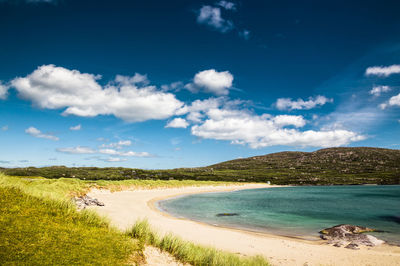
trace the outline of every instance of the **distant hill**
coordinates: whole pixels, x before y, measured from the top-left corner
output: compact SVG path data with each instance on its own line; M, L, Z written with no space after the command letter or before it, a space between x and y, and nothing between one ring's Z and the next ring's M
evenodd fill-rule
M179 179L206 180L252 182L269 182L273 184L309 185L352 184L400 184L400 150L362 147L354 148L333 148L323 149L313 152L281 152L266 155L228 161L206 167L173 169L169 170L147 170L127 168L112 168L78 167L69 168L64 166L58 166L38 168L32 167L8 169L4 168L0 170L8 175L27 176L41 176L49 178L76 178L90 180L96 180L100 179L111 180L138 179Z
M313 184L324 184L329 183L336 184L341 183L346 184L353 183L357 184L362 183L400 184L400 150L364 147L347 147L345 148L329 148L311 152L281 152L266 155L228 161L209 166L208 168L218 171L234 171L238 173L242 172L246 178L250 178L249 174L254 174L253 179L257 179L261 177L270 178L272 183Z

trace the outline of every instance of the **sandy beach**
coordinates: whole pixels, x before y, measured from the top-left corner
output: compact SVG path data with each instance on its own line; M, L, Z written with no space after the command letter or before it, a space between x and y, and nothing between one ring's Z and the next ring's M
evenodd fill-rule
M101 214L110 218L112 224L123 230L133 225L137 219L146 218L153 227L160 233L166 233L170 232L182 238L199 244L212 246L219 249L243 255L263 255L274 265L400 265L400 247L385 245L370 248L364 247L359 250L351 250L329 246L319 241L310 241L260 233L249 232L235 229L219 227L184 219L176 218L158 210L155 205L157 201L181 195L208 192L233 191L232 190L272 187L264 184L247 184L240 186L216 186L154 189L150 190L130 190L110 193L112 192L104 190L92 190L88 196L96 198L106 205L102 207L91 207Z

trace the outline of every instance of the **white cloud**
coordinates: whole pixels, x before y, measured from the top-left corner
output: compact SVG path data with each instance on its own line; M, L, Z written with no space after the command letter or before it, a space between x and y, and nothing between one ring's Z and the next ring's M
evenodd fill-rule
M138 84L147 85L150 83L147 77L147 75L143 75L138 73L135 73L134 76L130 77L131 76L116 75L115 81L124 85Z
M217 2L216 4L221 7L225 8L227 10L236 10L236 4L232 2L222 0L222 1Z
M386 102L379 105L379 107L383 110L387 108L387 107L394 106L400 106L400 94L393 96Z
M214 7L206 5L200 9L198 14L197 21L200 24L204 24L222 33L228 32L234 28L233 22L229 20L222 18L221 13L221 9L217 7Z
M106 162L120 162L127 161L127 159L116 157L109 157L111 158L103 159L99 159Z
M5 125L1 127L2 132L3 131L7 131L9 128L9 126L7 125Z
M79 124L75 126L71 126L69 129L73 131L77 131L81 130L81 124Z
M122 151L117 150L113 149L102 149L96 150L89 147L76 146L78 147L57 148L56 150L59 152L67 153L72 154L102 154L118 156L127 157L154 157L153 155L147 152Z
M266 114L260 116L252 114L249 111L243 110L211 109L207 114L209 118L202 124L193 126L191 130L193 135L206 139L224 140L229 141L234 144L248 145L252 148L258 148L277 145L302 146L315 147L328 147L345 145L353 141L358 141L364 139L365 137L349 130L333 130L319 131L311 130L301 131L298 129L284 127L292 125L298 128L304 126L306 121L300 116L280 116L274 117L270 115Z
M185 119L181 118L176 118L167 123L166 128L187 128L187 127L189 124Z
M229 88L232 87L232 83L234 78L232 74L228 71L219 72L214 69L210 69L208 70L200 71L194 76L193 83L190 83L185 86L191 92L195 93L201 90L207 93L211 93L217 95L229 95Z
M91 154L96 153L96 151L89 147L86 147L79 146L75 147L59 148L55 149L59 152L73 154Z
M65 115L73 115L87 117L91 117L99 115L113 115L128 122L138 122L156 119L165 119L173 115L183 106L182 102L176 99L175 95L157 90L154 86L143 86L139 87L139 83L145 82L144 76L137 74L131 78L118 75L114 83L110 83L103 87L97 82L102 76L92 74L82 73L77 70L71 70L61 67L57 67L53 65L45 65L38 68L33 72L25 77L12 80L12 86L16 88L19 93L20 97L31 101L40 108L55 109L59 109L66 108L63 113Z
M295 101L294 101L290 98L279 98L276 103L276 107L280 110L308 110L325 104L331 102L333 102L333 99L326 98L325 96L318 95L316 98L310 97L307 101L302 100L304 99L299 99Z
M43 134L41 131L34 127L30 127L26 129L25 132L26 133L32 136L38 138L42 138L57 141L59 140L59 138L53 135L49 134Z
M7 98L8 94L8 92L9 86L6 85L1 82L3 81L0 81L0 99L4 100L5 99Z
M306 122L303 117L304 116L285 115L279 115L273 118L273 123L279 127L288 126L303 127L306 123Z
M390 91L392 89L388 86L374 86L372 90L371 89L370 94L376 96L380 96L381 94L381 93Z
M131 146L132 144L133 143L129 140L119 140L121 141L110 143L106 143L101 145L100 147L103 148L112 148L121 149L125 146Z
M120 151L112 149L100 149L98 152L101 154L105 154L112 155L128 157L152 157L152 155L150 153L146 152L142 152L124 151Z
M177 92L181 90L184 86L183 82L179 81L175 82L173 82L169 84L167 84L161 85L161 89L166 92L167 91L172 91Z
M393 74L399 74L400 72L400 65L393 65L389 66L380 66L368 67L366 70L365 74L368 76L373 75L387 77Z

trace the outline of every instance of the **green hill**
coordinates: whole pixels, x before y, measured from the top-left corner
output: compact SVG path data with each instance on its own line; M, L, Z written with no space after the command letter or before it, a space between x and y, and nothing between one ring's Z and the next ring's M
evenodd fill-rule
M353 148L333 148L323 149L312 152L282 152L242 159L233 160L209 166L208 168L218 172L233 171L240 176L240 172L247 179L251 179L258 180L262 178L269 179L271 183L288 184L368 184L374 183L381 184L400 184L400 150L363 147L357 147Z
M90 180L160 179L165 180L171 179L180 180L202 180L225 181L256 182L269 182L273 184L313 185L346 184L400 184L400 150L362 147L354 148L331 148L310 152L281 152L266 155L228 161L206 167L173 169L169 170L148 170L125 168L68 167L60 166L37 168L33 167L8 169L0 169L3 172L9 175L24 176L42 176L48 178L76 178Z

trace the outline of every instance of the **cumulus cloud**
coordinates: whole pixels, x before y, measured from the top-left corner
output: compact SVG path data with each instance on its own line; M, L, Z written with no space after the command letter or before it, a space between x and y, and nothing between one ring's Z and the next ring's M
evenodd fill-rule
M98 150L98 153L103 154L120 156L129 157L151 157L153 156L149 153L147 152L143 152L125 151L120 151L112 149L102 149Z
M8 94L8 92L9 86L2 83L2 81L0 81L0 99L4 100L5 99L7 98Z
M386 102L379 105L379 106L382 110L388 108L386 107L395 106L400 106L400 94L399 94L395 96L393 96Z
M274 117L268 114L260 115L256 115L244 110L213 109L207 112L208 117L202 124L194 125L191 129L191 133L195 136L206 139L224 140L229 141L234 144L248 145L252 148L258 148L277 145L302 146L315 147L328 147L345 145L353 141L358 141L364 139L365 137L349 130L330 130L322 131L308 130L302 131L298 129L304 126L306 123L302 116L293 116L287 115ZM293 126L296 128L291 128L287 126Z
M176 118L167 123L166 128L187 128L187 127L189 124L185 119L181 118Z
M76 146L76 147L59 148L55 149L59 152L73 154L103 154L116 156L129 157L152 157L154 156L147 152L122 151L108 148L106 149L102 149L96 150L89 147Z
M75 126L71 126L69 129L72 131L77 131L81 130L81 125L79 124Z
M23 98L31 101L37 106L41 108L54 109L65 109L63 115L73 115L87 117L93 117L99 115L113 115L128 122L138 122L156 119L165 119L175 114L183 105L182 101L177 100L174 94L162 92L158 90L153 86L142 86L141 84L146 83L146 77L136 73L133 77L117 76L114 82L110 83L103 87L97 82L101 76L81 72L51 65L44 65L39 67L33 72L25 77L20 77L11 81L12 86L19 92L19 96Z
M179 81L175 82L173 82L169 84L167 84L161 85L161 89L166 92L167 91L172 91L177 92L181 90L184 86L183 82Z
M232 2L222 0L222 1L217 2L216 4L221 7L222 7L227 10L236 10L236 4Z
M222 33L226 33L234 28L233 22L229 20L222 18L221 13L221 9L218 7L214 7L207 5L205 5L199 10L197 19L197 23L206 25Z
M200 71L194 76L193 83L190 83L185 86L188 90L194 93L201 91L208 93L211 93L217 95L229 95L229 88L231 88L234 77L229 71L225 71L219 72L214 69L210 69L208 70Z
M133 143L129 140L121 140L117 142L107 143L105 143L100 146L102 148L109 148L122 149L124 147L133 145L131 144Z
M107 162L120 162L127 161L127 159L123 158L115 157L112 157L104 159L99 159L99 160Z
M32 136L38 138L42 138L57 141L59 140L59 138L51 134L45 134L43 133L38 129L34 127L30 127L26 129L25 132L26 133Z
M298 99L294 101L290 98L279 98L276 103L276 107L280 110L308 110L314 108L318 106L321 106L327 103L333 102L333 99L326 98L325 96L318 95L317 97L313 98L314 97L309 97L309 99L305 101L302 99Z
M388 86L374 86L373 89L370 90L370 94L376 96L380 96L381 94L381 93L390 91L392 89Z
M378 66L368 67L366 70L365 74L368 76L372 76L372 75L384 77L387 77L393 74L399 74L400 72L400 65L393 65L389 66Z
M303 117L304 116L285 115L279 115L273 118L273 120L274 124L279 127L289 126L291 125L297 127L303 127L306 123L306 122Z
M78 146L76 147L58 148L57 147L56 151L64 153L75 154L92 154L96 152L96 151L89 147Z
M7 125L5 125L1 127L2 132L3 131L7 131L9 128L9 126Z

